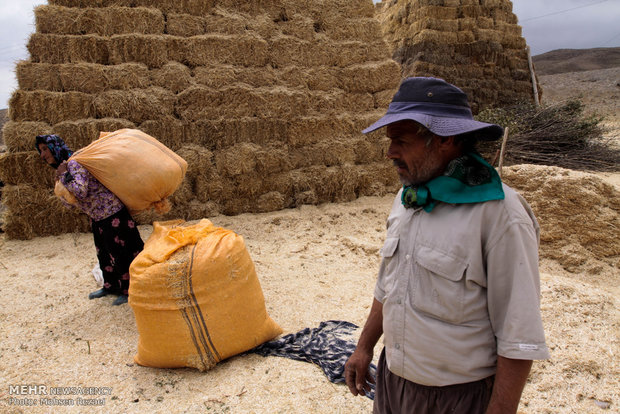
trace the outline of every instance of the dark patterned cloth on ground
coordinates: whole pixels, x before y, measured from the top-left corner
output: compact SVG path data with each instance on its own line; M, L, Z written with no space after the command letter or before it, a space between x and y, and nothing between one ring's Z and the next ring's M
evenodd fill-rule
M344 365L357 346L352 333L359 327L355 324L345 321L330 320L320 323L319 327L314 329L306 328L296 333L283 336L279 339L267 342L249 351L264 356L279 356L318 364L332 383L344 383ZM372 377L376 378L376 366L371 364L369 370ZM374 400L375 384L371 384L371 390L367 397Z

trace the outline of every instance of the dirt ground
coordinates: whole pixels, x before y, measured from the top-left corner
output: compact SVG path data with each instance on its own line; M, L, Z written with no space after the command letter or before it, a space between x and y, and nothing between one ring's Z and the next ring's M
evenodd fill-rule
M0 235L0 384L0 411L8 413L54 412L199 413L371 413L372 401L364 397L353 397L344 385L330 383L317 365L283 358L243 355L230 358L206 373L191 369L158 369L142 367L133 362L139 336L130 305L112 307L113 296L89 301L86 295L97 288L91 270L97 262L91 234L78 233L23 241L9 240ZM336 319L362 325L369 311L379 263L379 251L385 235L385 223L393 196L361 198L349 203L308 206L271 213L208 217L214 224L233 230L243 236L256 266L270 316L283 328L285 334L319 326L319 322ZM560 261L541 258L541 305L551 360L535 362L519 408L519 413L581 413L620 412L619 322L618 301L620 297L618 255L599 263L595 251L584 250L597 265L569 270ZM18 385L41 385L47 387L91 387L101 395L20 395L15 392ZM597 174L598 178L620 190L620 174ZM602 224L601 230L619 236L616 210L613 224ZM152 226L139 227L144 240L150 237Z

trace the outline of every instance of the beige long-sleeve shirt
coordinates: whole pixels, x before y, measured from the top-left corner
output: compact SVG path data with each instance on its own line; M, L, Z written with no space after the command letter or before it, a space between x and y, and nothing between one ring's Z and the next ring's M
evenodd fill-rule
M475 381L495 374L497 354L507 358L532 360L548 358L540 311L540 291L538 262L539 226L530 208L522 197L504 184L505 199L483 203L454 205L439 203L430 214L420 209L407 209L402 206L398 193L389 216L387 236L381 254L383 258L375 290L375 298L383 304L383 328L388 368L395 374L422 385L441 386Z

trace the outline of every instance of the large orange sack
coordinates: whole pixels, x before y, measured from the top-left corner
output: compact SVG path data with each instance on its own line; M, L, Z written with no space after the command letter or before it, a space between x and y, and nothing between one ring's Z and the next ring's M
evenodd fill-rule
M122 129L111 133L101 132L100 138L73 154L69 159L76 161L89 171L93 176L117 196L131 212L138 212L152 207L161 212L167 212L170 208L167 198L179 187L185 175L187 168L186 161L156 139L141 131L134 129Z
M192 226L181 220L154 222L152 235L148 239L142 252L135 258L130 267L129 303L134 312L139 335L138 349L135 362L144 366L165 368L192 367L205 371L212 368L220 361L253 348L278 336L283 331L269 316L266 309L262 290L253 264L242 237L229 230L214 226L209 220L204 219Z

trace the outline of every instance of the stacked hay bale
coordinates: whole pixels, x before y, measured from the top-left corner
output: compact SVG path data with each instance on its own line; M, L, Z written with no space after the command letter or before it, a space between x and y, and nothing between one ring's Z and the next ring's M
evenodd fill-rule
M37 134L57 133L74 149L84 147L104 131L135 127L157 138L189 162L187 177L172 198L173 208L165 217L143 214L140 222L169 218L198 219L218 214L270 211L310 203L347 201L363 195L380 195L394 190L398 182L384 155L387 146L381 134L363 135L359 132L382 114L400 80L399 66L390 58L371 0L187 0L53 0L35 9L36 31L29 40L30 59L17 64L18 89L10 100L10 120L3 129L8 154L0 160L0 177L7 185L3 201L8 207L4 228L10 238L27 238L89 228L84 216L64 209L51 193L53 172L40 161L32 143Z
M377 16L381 23L385 39L389 44L395 60L401 64L402 76L430 76L439 77L459 86L468 94L474 113L487 107L534 100L533 87L525 40L521 34L521 28L517 23L517 18L512 12L512 1L506 0L386 0L377 7Z

